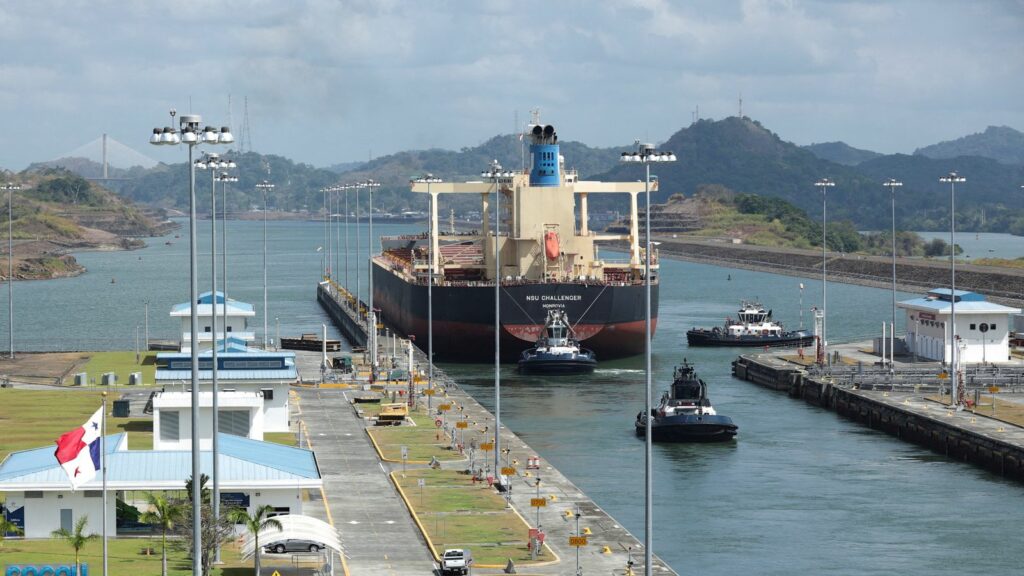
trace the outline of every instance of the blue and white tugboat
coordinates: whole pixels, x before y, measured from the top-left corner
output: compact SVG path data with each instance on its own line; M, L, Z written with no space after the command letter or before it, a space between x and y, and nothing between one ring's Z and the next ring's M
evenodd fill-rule
M743 301L739 310L737 319L727 318L724 326L711 328L693 328L687 331L687 339L689 346L740 346L763 347L797 347L808 346L814 343L815 339L814 335L804 330L786 332L781 324L772 320L772 310L766 310L760 303Z
M707 397L706 383L698 378L692 365L684 359L683 364L675 369L673 382L670 390L663 395L659 406L652 409L652 442L704 442L727 441L733 439L737 432L737 427L730 417L717 414ZM642 410L636 417L635 428L637 436L644 436L649 419Z
M518 363L518 371L523 374L579 374L592 372L597 364L595 354L590 350L581 348L565 313L559 310L549 310L543 332L533 347L523 352Z

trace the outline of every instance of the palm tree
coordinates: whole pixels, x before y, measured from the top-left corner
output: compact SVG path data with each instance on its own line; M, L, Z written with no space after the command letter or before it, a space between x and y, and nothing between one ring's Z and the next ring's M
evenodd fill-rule
M166 498L166 496L149 493L146 498L150 508L140 516L140 521L160 528L162 533L162 576L167 576L168 571L167 564L166 537L169 530L173 529L176 522L180 521L184 513L184 505Z
M237 524L243 524L248 531L254 536L254 569L255 576L260 576L260 558L261 548L259 544L259 532L265 530L273 528L279 531L283 529L282 524L276 519L268 516L275 511L272 506L267 505L255 509L251 516L244 508L238 508L231 510L228 514L228 518L233 522Z
M80 573L80 551L88 541L98 538L98 535L94 533L86 535L84 532L88 521L87 515L83 515L76 520L73 531L62 528L51 533L51 537L63 539L68 542L73 548L75 552L75 563L76 573Z
M10 522L5 516L0 516L0 547L2 547L4 539L8 534L19 535L23 534L22 529L12 522Z

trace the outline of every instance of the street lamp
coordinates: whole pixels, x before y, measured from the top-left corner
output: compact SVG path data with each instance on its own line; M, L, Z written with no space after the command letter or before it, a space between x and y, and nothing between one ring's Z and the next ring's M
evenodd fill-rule
M815 186L821 189L823 204L823 211L822 218L823 224L822 241L822 332L820 345L821 357L818 359L820 363L824 363L827 356L827 275L826 267L827 237L827 189L836 185L830 178L823 178L816 182Z
M351 286L349 282L349 216L348 191L355 186L351 184L347 184L339 186L344 191L345 205L345 240L344 249L345 269L344 280L345 288L349 295L351 294Z
M894 337L896 317L896 244L895 217L895 198L896 188L904 186L902 182L891 178L882 184L889 189L891 193L892 235L892 323L890 333L890 345L889 349L890 357L890 372L893 372L894 366ZM883 365L885 360L883 357Z
M429 256L428 273L428 352L428 389L433 389L432 383L433 379L432 325L432 286L434 282L434 276L436 263L435 246L437 232L434 228L436 217L436 208L433 197L430 192L430 184L439 183L443 180L428 173L411 181L415 183L426 183L428 200L428 252ZM427 394L427 403L428 415L431 410L432 394Z
M511 171L505 171L495 158L486 170L481 172L481 176L493 180L495 190L495 218L494 241L495 267L495 323L494 327L495 339L494 373L495 383L495 413L494 448L495 460L494 465L496 476L500 470L500 321L500 288L501 278L499 238L500 226L500 195L499 184L502 178L509 179L515 174Z
M9 182L0 188L7 191L8 195L8 278L9 314L9 357L12 361L15 356L13 334L13 239L12 226L13 220L12 201L13 191L21 189L20 185Z
M323 196L323 210L324 214L323 218L324 230L324 244L325 256L323 261L322 274L322 278L329 278L329 274L331 259L331 246L329 242L329 231L328 216L330 212L328 205L328 188L321 188L320 191Z
M265 180L260 183L256 184L256 188L262 191L264 207L263 248L263 318L264 322L263 331L263 347L266 351L268 344L268 313L267 290L267 198L268 192L273 190L275 185Z
M217 333L217 293L216 224L216 184L222 175L217 171L233 167L235 163L221 157L214 153L204 153L203 158L193 163L196 169L211 170L211 333L211 376L212 410L212 472L211 477L213 486L212 497L212 509L214 521L219 520L219 493L218 433L219 428ZM225 353L226 351L226 296L224 296L224 317ZM220 546L216 545L216 560L219 560Z
M216 180L222 183L222 252L223 256L222 273L223 298L224 300L223 315L224 339L224 351L227 352L227 311L228 289L227 266L228 255L227 248L227 184L238 181L238 177L230 175L226 172L222 172L216 176ZM237 164L229 159L227 168L235 168Z
M959 381L958 383L959 355L956 347L955 300L955 214L955 184L966 182L966 178L958 175L955 171L939 178L939 183L950 183L950 246L951 288L950 300L951 308L950 331L950 370L952 378L951 395L951 403L959 412L961 408L958 395Z
M198 361L197 278L195 176L195 166L193 162L193 148L200 144L229 144L235 141L228 127L201 126L202 120L200 115L187 114L179 117L180 134L174 127L154 128L149 141L154 145L175 145L185 143L188 148L189 183L190 281L190 345L191 367L191 424L192 450L192 474L193 550L201 550L202 535L200 483L199 408ZM201 554L193 554L193 573L202 574ZM106 524L106 491L103 491L104 527ZM104 542L104 574L108 573L106 562L106 542ZM170 114L172 125L177 111L171 108Z
M367 333L371 335L370 345L371 357L371 372L376 372L377 364L377 322L374 304L373 261L373 205L372 201L374 188L380 188L380 183L370 179L362 182L362 186L366 187L368 192L368 208L369 212L368 229L368 289L369 293L368 298L369 309L368 320L370 331Z
M645 293L645 413L647 420L645 428L645 532L644 537L645 559L645 575L650 576L652 563L653 511L652 438L652 423L650 418L652 405L651 302L651 275L650 266L651 262L650 201L650 162L668 162L677 161L674 152L657 152L652 144L642 144L636 140L634 152L623 152L619 160L626 163L643 163L645 167L645 269L644 277Z

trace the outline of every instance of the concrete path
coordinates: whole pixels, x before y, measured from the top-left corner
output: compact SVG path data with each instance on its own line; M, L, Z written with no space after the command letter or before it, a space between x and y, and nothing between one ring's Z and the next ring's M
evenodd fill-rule
M324 482L324 499L308 502L309 513L330 522L340 531L346 552L346 562L351 575L416 575L431 574L434 566L427 547L370 443L362 420L356 417L343 390L314 389L297 390L299 416L304 424L303 445L308 441L315 452Z

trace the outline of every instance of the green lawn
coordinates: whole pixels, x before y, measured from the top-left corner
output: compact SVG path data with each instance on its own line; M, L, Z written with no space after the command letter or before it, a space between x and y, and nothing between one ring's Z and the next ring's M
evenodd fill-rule
M434 425L434 419L426 413L425 408L420 408L411 413L410 418L415 425L373 427L367 430L378 447L384 460L401 462L401 447L405 445L408 449L408 462L428 463L433 456L442 461L466 458L456 450L450 450L451 438ZM379 413L380 406L376 404L360 404L359 406L367 416Z
M0 389L0 462L11 452L47 446L51 446L60 435L84 424L101 403L101 390L92 391L60 390L49 391L16 389ZM152 420L148 418L110 418L107 427L108 435L128 431L129 449L136 450L152 449ZM266 441L295 446L295 435L291 433L268 433L264 436ZM112 401L116 394L108 394L108 417L112 408Z
M160 537L151 538L109 539L108 544L108 561L111 574L137 576L161 576ZM68 544L59 540L7 540L0 543L0 566L11 564L44 564L49 565L74 563L74 551ZM212 574L218 576L237 576L253 574L251 562L242 563L235 547L225 547L221 554L226 564L214 568ZM102 576L102 541L98 538L86 544L82 551L81 562L88 564L90 575ZM168 574L185 576L191 573L191 565L183 553L174 551L168 546ZM153 555L146 555L143 551L152 548Z
M530 564L531 559L527 546L529 526L510 509L506 508L504 498L484 482L473 483L470 476L449 470L414 469L404 473L396 472L391 475L399 483L428 537L436 550L458 547L471 549L476 564L504 565L510 557L518 565ZM550 561L555 557L546 546L538 561ZM418 479L423 479L425 484L422 490L418 487Z
M86 372L90 381L94 380L99 385L103 373L110 372L116 372L118 386L128 386L130 372L141 372L144 385L153 385L155 380L156 357L157 351L140 352L140 363L136 363L135 351L92 352L90 359L81 370Z

